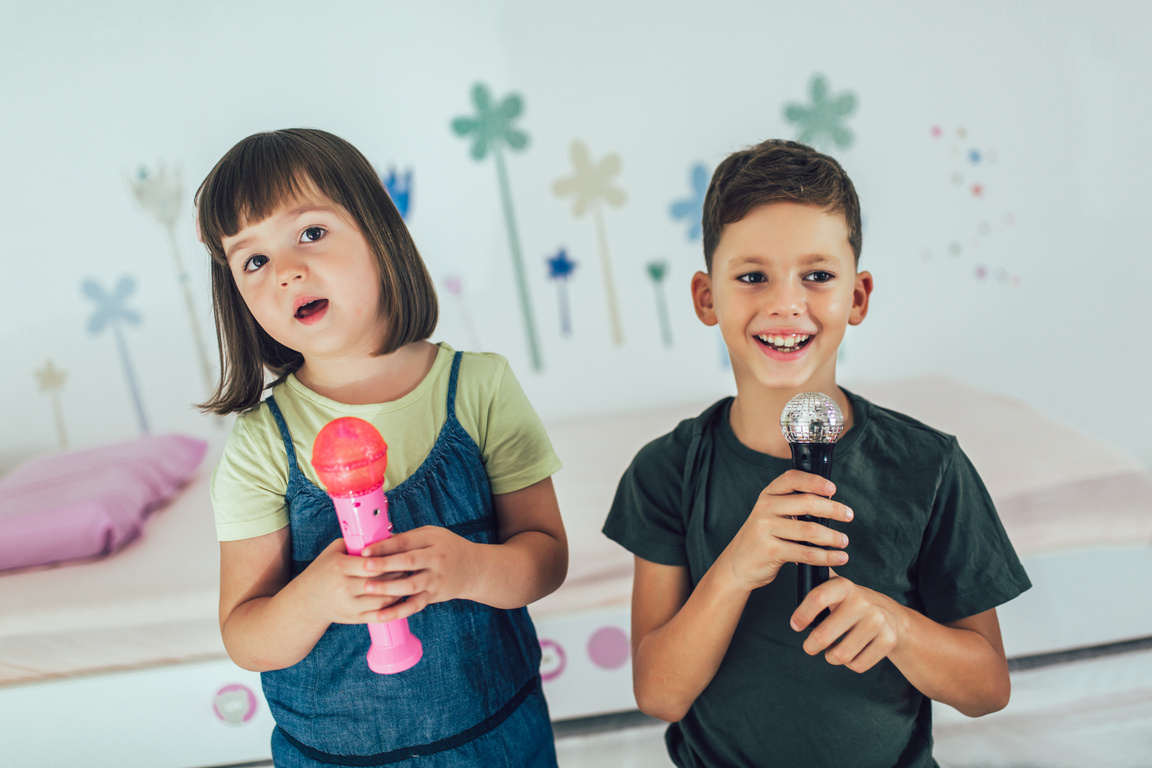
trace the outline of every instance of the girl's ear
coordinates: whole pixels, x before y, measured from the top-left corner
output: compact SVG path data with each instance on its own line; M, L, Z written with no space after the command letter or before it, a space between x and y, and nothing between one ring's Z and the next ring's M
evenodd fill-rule
M704 272L698 271L692 276L691 289L694 307L698 317L704 325L713 326L718 323L715 310L710 276Z
M870 295L873 288L873 278L869 272L863 271L856 274L852 307L849 317L849 325L859 325L867 315Z

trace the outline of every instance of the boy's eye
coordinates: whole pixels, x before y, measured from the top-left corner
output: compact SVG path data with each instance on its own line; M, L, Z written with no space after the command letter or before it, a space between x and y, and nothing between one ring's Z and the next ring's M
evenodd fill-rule
M766 276L758 272L753 272L740 275L737 278L738 281L748 284L755 284L765 282L767 280Z
M301 236L301 242L314 242L322 238L326 232L322 227L314 226L305 229Z
M244 272L252 272L257 270L269 261L265 255L257 254L250 257L244 262L243 269Z
M809 281L821 283L827 282L835 278L835 276L828 272L819 270L805 275L805 279Z

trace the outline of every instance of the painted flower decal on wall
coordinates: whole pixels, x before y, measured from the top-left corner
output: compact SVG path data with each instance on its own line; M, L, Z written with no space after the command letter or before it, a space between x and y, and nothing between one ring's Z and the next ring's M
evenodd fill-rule
M703 207L709 181L707 169L702 163L695 163L690 170L690 182L692 189L689 197L678 200L672 203L670 207L670 214L674 220L683 220L689 223L687 238L693 240L701 238L702 234L702 219Z
M67 448L67 438L64 424L63 413L60 400L60 395L67 377L65 372L57 368L52 360L47 360L44 366L35 372L37 378L40 392L49 394L52 404L58 443L61 449Z
M95 303L96 307L88 323L88 332L92 335L98 335L108 328L112 330L116 343L129 392L135 408L140 428L143 433L149 433L148 423L144 412L139 390L122 328L123 325L140 325L140 317L138 313L127 306L127 300L135 290L135 282L130 276L124 276L110 293L92 279L85 280L81 287L83 294Z
M613 180L621 171L621 161L618 154L610 153L594 164L585 143L577 139L572 142L570 153L574 171L572 175L556 180L553 185L553 193L558 197L574 197L572 213L576 218L591 210L599 244L601 269L604 282L613 342L617 345L623 344L623 332L613 276L611 260L602 212L602 203L616 208L623 206L627 199L625 192L614 185Z
M539 372L543 365L518 233L516 226L503 150L522 151L528 144L528 135L513 126L513 122L523 112L523 99L514 92L495 104L487 86L478 82L472 89L472 98L476 113L471 116L455 118L451 123L452 131L461 138L471 138L470 155L477 161L482 161L491 153L495 159L509 242L512 253L514 274L518 290L521 314L533 368Z
M561 248L556 255L547 259L549 278L555 280L558 286L561 327L562 334L566 336L571 335L571 326L567 284L573 273L577 264L569 258L566 250Z
M395 168L391 168L387 175L380 174L381 180L402 218L408 219L411 203L412 181L413 173L411 169L398 176Z
M828 81L823 75L817 74L812 77L809 86L810 104L790 103L784 109L784 117L798 128L797 141L815 146L826 146L826 139L840 148L847 148L852 145L854 138L853 132L842 123L855 112L857 101L855 94L849 91L844 91L834 96L829 93Z
M178 282L181 291L205 390L210 393L214 388L213 371L198 320L189 276L184 264L176 232L176 228L183 205L183 183L181 170L178 166L170 169L162 163L153 169L142 166L128 181L134 198L143 212L166 229Z
M664 289L664 282L667 276L668 264L667 260L655 260L648 263L646 267L647 274L653 282L655 288L657 308L663 343L667 347L672 347L672 339L671 328Z

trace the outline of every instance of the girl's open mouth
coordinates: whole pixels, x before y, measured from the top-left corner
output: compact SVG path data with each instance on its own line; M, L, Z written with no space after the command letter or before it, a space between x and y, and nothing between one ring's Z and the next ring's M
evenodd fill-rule
M790 334L788 335L758 335L756 337L761 344L775 351L786 354L796 352L803 348L811 340L812 336L807 334Z
M300 306L295 313L295 318L306 322L311 319L316 318L326 309L329 303L327 299L316 299Z

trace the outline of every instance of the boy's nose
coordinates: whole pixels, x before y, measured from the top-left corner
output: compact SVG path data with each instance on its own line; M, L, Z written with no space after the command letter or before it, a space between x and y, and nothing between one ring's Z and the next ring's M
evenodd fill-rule
M781 282L776 284L775 289L769 292L766 307L770 314L777 316L795 316L804 312L803 291L799 286Z

